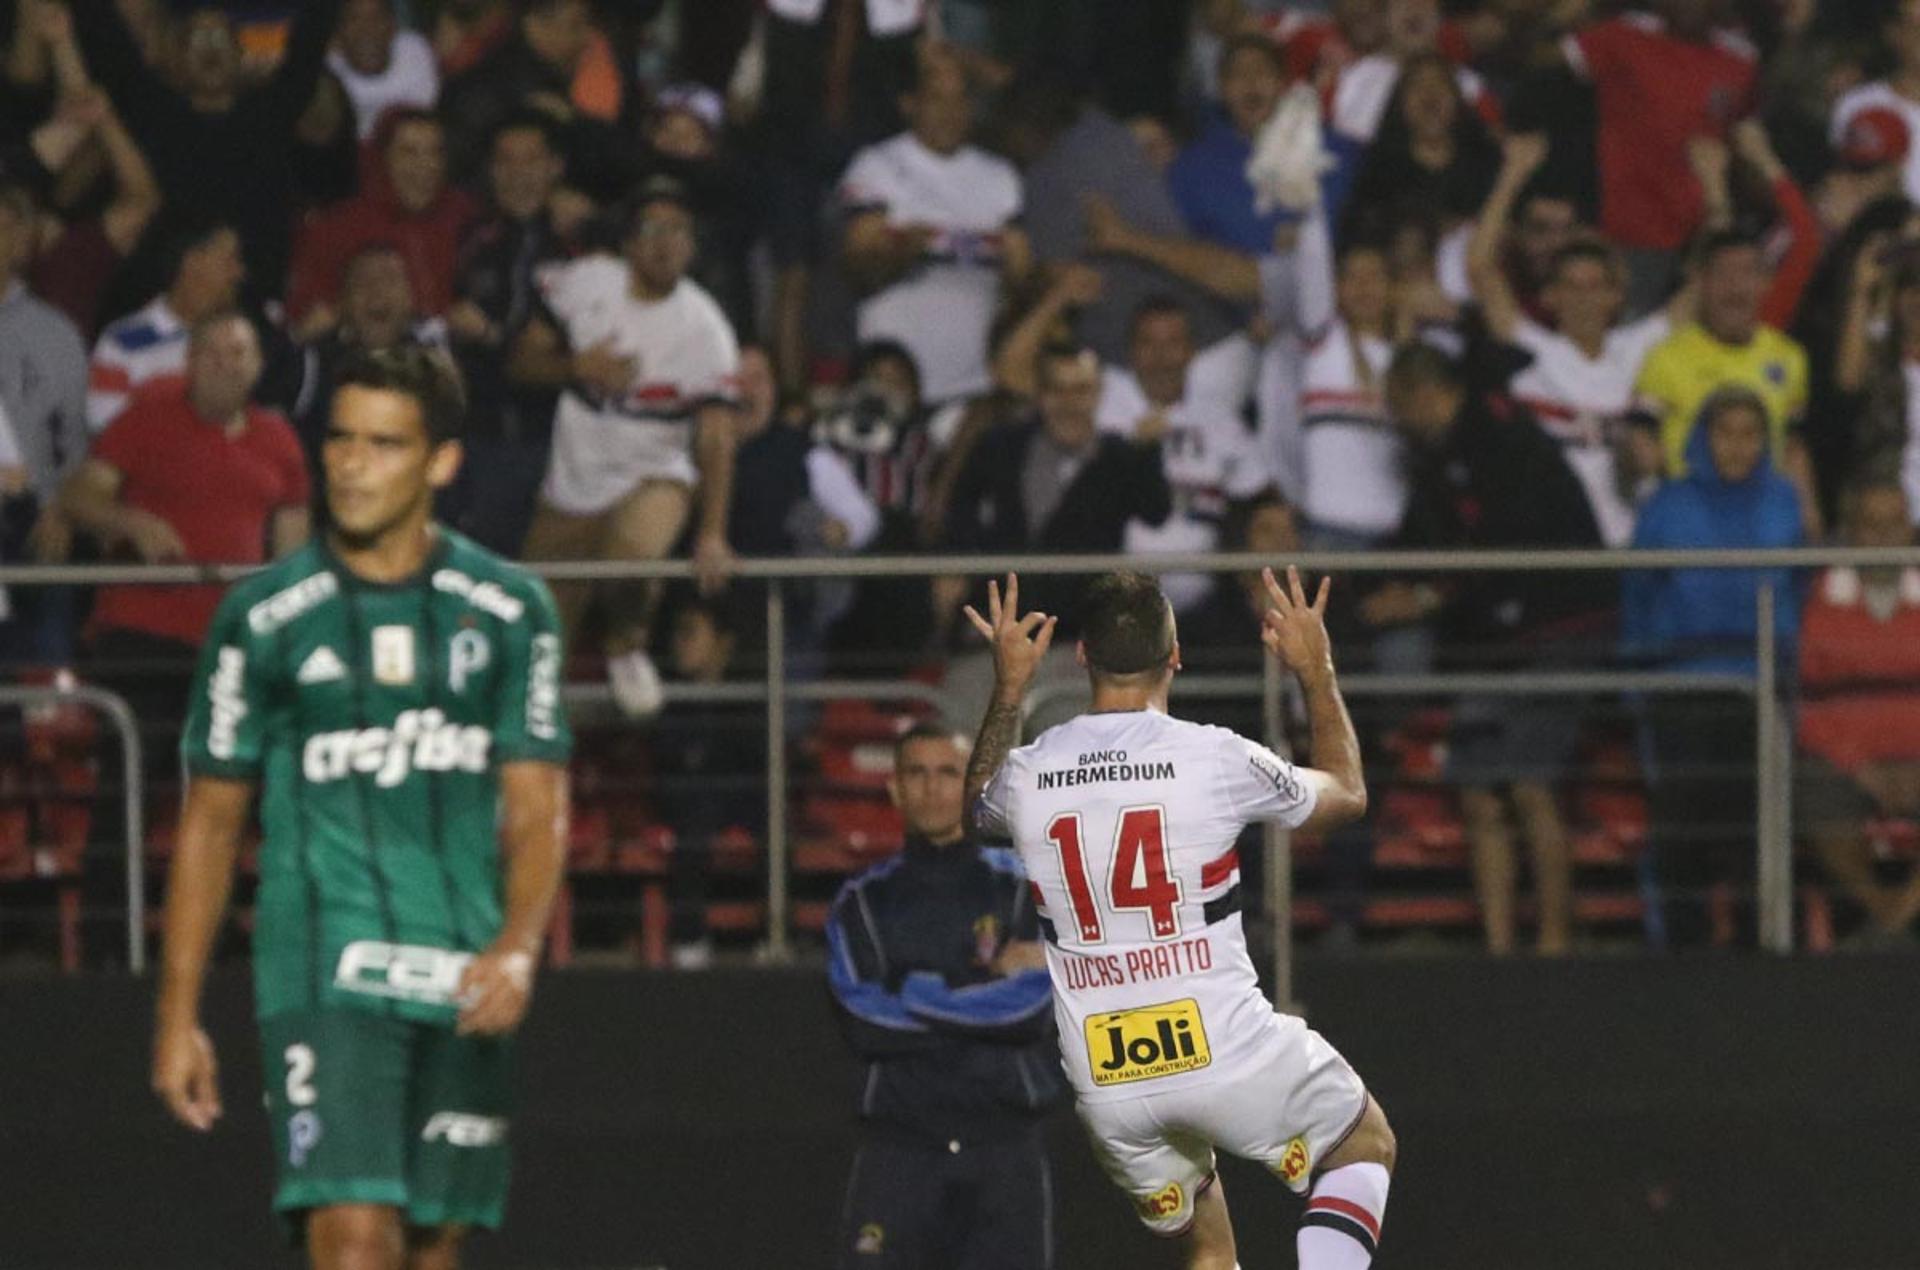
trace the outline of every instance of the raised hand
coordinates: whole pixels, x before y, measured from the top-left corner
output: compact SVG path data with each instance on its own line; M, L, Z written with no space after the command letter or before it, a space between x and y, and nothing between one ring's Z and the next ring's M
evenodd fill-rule
M1040 612L1018 615L1018 582L1016 573L1008 573L1004 601L997 583L989 582L988 615L984 617L970 604L963 610L971 623L988 641L994 660L997 688L1002 696L1016 699L1023 694L1049 649L1058 619Z
M1523 179L1529 177L1543 165L1548 157L1550 149L1549 139L1544 132L1512 133L1502 143L1503 159L1506 167Z
M1271 605L1263 619L1262 639L1269 652L1278 657L1297 675L1304 679L1333 672L1330 641L1324 619L1331 579L1322 576L1314 601L1308 602L1297 568L1289 566L1286 572L1286 587L1282 587L1271 568L1263 569L1262 577Z

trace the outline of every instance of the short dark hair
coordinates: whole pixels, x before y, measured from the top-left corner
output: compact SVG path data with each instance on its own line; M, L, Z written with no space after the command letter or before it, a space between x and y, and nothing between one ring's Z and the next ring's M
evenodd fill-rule
M1727 251L1748 249L1759 250L1762 243L1751 233L1737 227L1713 230L1701 236L1694 249L1694 261L1697 267L1706 268L1714 258Z
M1128 333L1129 339L1134 338L1145 321L1155 317L1174 316L1190 323L1190 316L1185 305L1169 294L1162 292L1148 294L1135 306L1129 318Z
M1064 338L1050 341L1043 346L1036 359L1036 370L1039 388L1046 388L1050 367L1062 361L1076 361L1089 357L1097 358L1090 346L1076 340Z
M404 343L391 349L371 350L357 347L349 350L337 369L334 383L335 391L350 386L393 392L412 398L420 407L431 446L459 440L462 436L466 403L464 388L457 370L445 356L420 344Z
M1461 362L1442 349L1424 340L1415 339L1405 343L1396 350L1386 375L1386 384L1389 392L1430 384L1435 384L1458 389L1466 386L1466 371Z
M1135 572L1121 571L1103 575L1089 584L1085 592L1082 638L1088 664L1095 672L1113 676L1141 675L1163 669L1174 651L1174 630L1171 608L1155 577Z
M916 722L898 734L894 741L893 758L896 769L908 745L921 741L940 741L962 747L966 742L955 729L936 719L925 719Z
M531 108L514 110L493 127L488 135L488 154L493 151L501 137L512 132L529 131L538 133L550 150L557 154L561 153L560 133L557 124L545 114Z
M400 259L404 266L405 254L397 243L389 239L380 238L363 243L346 255L339 266L338 281L343 286L347 277L363 262L369 259L386 256Z
M911 350L903 343L890 339L876 339L862 342L855 350L849 370L849 381L858 383L874 365L891 360L903 366L908 372L913 384L916 402L921 396L921 373L917 360Z
M446 134L446 122L432 110L417 106L396 106L383 113L379 125L380 148L383 153L392 146L401 128L415 124L428 124Z
M1262 55L1280 76L1287 77L1287 65L1279 47L1272 39L1256 32L1241 32L1228 39L1222 47L1217 64L1218 73L1224 74L1231 61L1243 52L1253 52Z
M163 287L171 287L179 276L188 255L204 248L223 233L238 233L231 222L215 217L182 214L167 221L159 233L159 246L155 258Z
M656 204L667 203L679 207L685 214L697 220L698 216L691 192L685 183L673 176L663 173L648 177L637 186L625 200L621 208L620 226L623 238L632 236L638 231L646 211Z
M1771 416L1765 399L1754 389L1742 384L1727 384L1714 390L1701 405L1697 417L1698 425L1704 429L1710 428L1723 415L1734 410L1745 410L1757 416L1764 432L1771 422Z
M1549 263L1548 276L1556 279L1561 271L1571 265L1582 262L1596 263L1607 269L1612 276L1619 278L1623 267L1618 253L1606 243L1590 238L1583 238L1569 242L1554 252Z

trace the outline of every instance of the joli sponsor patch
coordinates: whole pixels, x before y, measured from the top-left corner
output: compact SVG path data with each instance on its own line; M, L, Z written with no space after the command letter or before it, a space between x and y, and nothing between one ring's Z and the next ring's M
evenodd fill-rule
M1097 1086L1110 1086L1201 1069L1211 1064L1210 1051L1197 1000L1189 998L1167 1003L1089 1016L1083 1025L1093 1082Z

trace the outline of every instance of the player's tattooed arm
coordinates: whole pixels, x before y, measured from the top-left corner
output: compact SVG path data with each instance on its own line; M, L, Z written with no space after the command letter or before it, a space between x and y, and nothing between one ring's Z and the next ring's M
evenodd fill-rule
M1021 704L1017 698L1010 703L1000 700L996 692L996 698L987 709L970 757L965 784L964 804L969 837L977 836L979 828L975 820L981 797L1019 740L1021 732Z
M1003 601L1001 589L991 580L988 585L988 614L984 617L970 605L964 609L970 623L988 640L995 666L994 692L969 762L965 794L966 816L970 833L978 828L974 821L980 797L1019 740L1022 721L1021 707L1028 685L1050 647L1057 619L1038 612L1018 615L1018 575L1008 573Z

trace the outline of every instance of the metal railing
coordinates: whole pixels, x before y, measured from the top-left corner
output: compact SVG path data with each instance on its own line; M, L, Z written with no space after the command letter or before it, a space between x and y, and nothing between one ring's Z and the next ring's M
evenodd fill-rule
M128 966L134 974L144 973L147 959L145 943L144 810L143 750L137 720L129 703L120 695L92 685L78 683L46 686L0 685L0 707L30 708L49 704L80 704L96 711L111 723L119 737L125 774L123 792L125 843L125 871L128 896L127 929Z
M1278 562L1253 553L1189 553L1146 557L1091 555L1019 556L919 556L747 559L734 562L733 577L766 582L766 674L759 697L745 684L726 689L728 700L765 700L768 713L768 953L777 960L790 952L785 735L788 702L846 694L847 682L788 685L786 681L786 582L790 580L978 576L1091 574L1122 566L1154 573L1239 573ZM1619 671L1481 675L1351 676L1342 685L1351 694L1395 695L1741 691L1756 697L1757 846L1761 943L1772 952L1787 952L1792 946L1790 811L1788 801L1789 734L1779 702L1771 583L1757 583L1756 677ZM1618 572L1681 569L1814 569L1833 566L1920 567L1920 549L1799 548L1795 549L1392 552L1302 552L1285 560L1312 574L1437 574L1563 570ZM202 565L136 566L0 565L0 586L229 582L255 572L256 566ZM527 566L550 581L627 581L691 579L690 561L544 562ZM1280 675L1270 658L1260 684L1269 744L1282 746ZM1269 868L1269 900L1279 948L1288 946L1287 869ZM897 696L903 684L889 682L871 690ZM129 841L130 878L138 868L136 845ZM1271 838L1279 861L1284 863L1285 841ZM1180 691L1194 695L1197 685L1184 679ZM128 800L137 821L137 790Z

